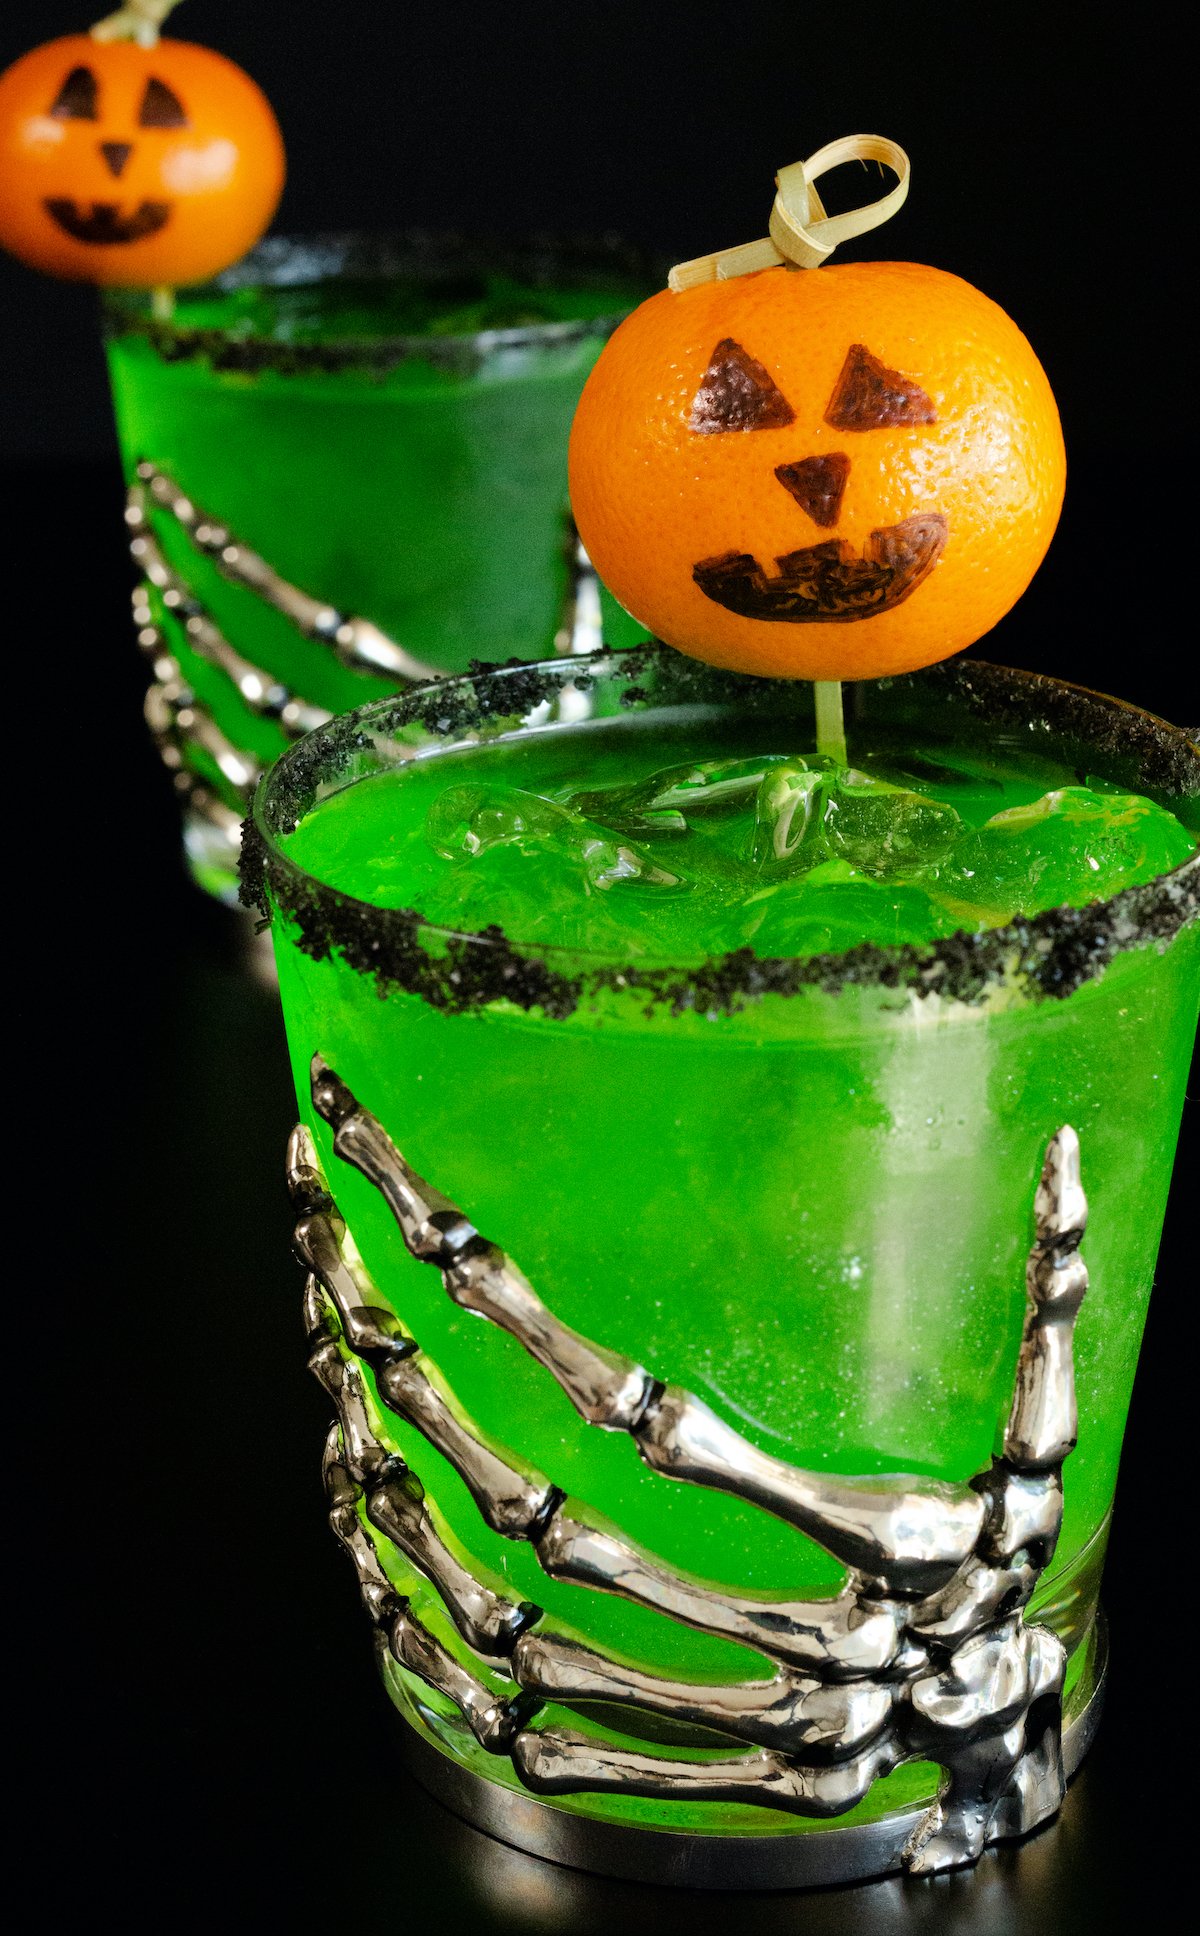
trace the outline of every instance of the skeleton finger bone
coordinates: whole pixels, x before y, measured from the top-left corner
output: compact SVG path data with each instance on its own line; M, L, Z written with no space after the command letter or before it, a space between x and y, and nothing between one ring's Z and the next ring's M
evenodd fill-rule
M435 1527L424 1504L423 1489L410 1469L403 1478L388 1478L366 1492L365 1508L372 1525L387 1537L433 1585L462 1636L473 1650L488 1657L503 1658L510 1655L520 1636L541 1614L540 1608L530 1602L507 1599L477 1580L449 1549Z
M326 1471L341 1474L352 1489L349 1499L343 1490L335 1503L342 1516L334 1527L345 1545L353 1534L352 1559L367 1539L353 1507L361 1497L369 1520L432 1583L468 1645L486 1656L507 1656L518 1636L541 1613L537 1607L500 1596L470 1574L441 1538L428 1513L419 1479L373 1433L357 1364L343 1356L329 1326L334 1314L325 1286L314 1276L309 1277L305 1302L306 1331L310 1340L309 1366L334 1402L338 1423L334 1429L335 1467L327 1446ZM306 1159L302 1175L311 1175Z
M771 1749L740 1757L686 1762L619 1748L568 1728L525 1731L514 1739L511 1752L522 1781L537 1794L616 1791L655 1799L749 1803L807 1816L829 1816L842 1813L863 1797L875 1779L896 1765L895 1752L885 1743L870 1747L852 1759L824 1767L801 1767Z
M373 1622L379 1625L390 1618L400 1604L400 1597L385 1571L375 1549L363 1529L357 1510L360 1490L346 1466L339 1445L339 1426L335 1423L327 1436L323 1458L323 1476L329 1503L330 1525L354 1567L364 1608Z
M320 1165L311 1131L303 1124L296 1124L289 1136L286 1155L286 1182L291 1203L299 1215L328 1209L332 1202Z
M815 1537L841 1561L911 1591L929 1590L945 1582L971 1551L983 1524L985 1504L968 1486L834 1479L808 1473L758 1450L685 1390L660 1387L633 1360L597 1347L557 1320L498 1248L486 1241L453 1202L412 1170L380 1124L319 1055L310 1069L314 1106L335 1130L334 1151L365 1174L389 1204L409 1252L441 1269L449 1296L510 1332L551 1374L586 1420L630 1432L645 1462L660 1474L744 1496Z
M1028 1470L1057 1469L1077 1442L1078 1426L1073 1367L1073 1335L1076 1316L1088 1285L1087 1270L1077 1250L1087 1222L1087 1205L1081 1182L1079 1141L1074 1129L1064 1125L1049 1144L1035 1198L1035 1240L1026 1268L1027 1307L1013 1400L1004 1440L1004 1457L1014 1466Z
M722 1587L690 1578L611 1532L596 1529L561 1512L553 1516L535 1543L541 1567L552 1577L620 1595L703 1631L738 1640L791 1667L819 1669L831 1678L874 1674L889 1665L897 1655L907 1609L895 1601L864 1601L855 1582L834 1598L808 1601L740 1595Z
M208 556L225 578L255 593L287 618L307 637L322 640L348 665L388 675L398 682L411 683L437 677L436 671L414 657L368 620L343 614L282 577L259 554L237 539L224 525L205 516L167 474L148 461L137 465L137 477L155 506L174 518L201 552Z
M166 763L177 765L184 761L189 745L199 748L217 768L235 794L248 799L262 773L261 765L253 755L236 747L220 727L213 716L183 680L172 680L149 686L144 704L146 722L165 762L168 748L175 757Z
M288 735L296 738L324 723L332 716L323 708L311 704L293 694L287 686L246 658L229 642L185 579L170 565L145 516L143 493L132 490L126 515L134 534L130 544L132 558L161 599L163 607L178 621L192 650L228 680L250 712L277 720Z
M844 1759L880 1734L889 1724L897 1690L889 1685L862 1681L833 1685L781 1671L769 1680L706 1686L672 1680L622 1664L576 1640L534 1630L517 1640L512 1671L522 1687L548 1701L590 1700L640 1708L790 1754Z
M473 1674L405 1607L393 1617L388 1630L388 1643L395 1660L452 1700L462 1713L480 1745L493 1754L506 1754L535 1703L515 1692L509 1697L499 1696Z

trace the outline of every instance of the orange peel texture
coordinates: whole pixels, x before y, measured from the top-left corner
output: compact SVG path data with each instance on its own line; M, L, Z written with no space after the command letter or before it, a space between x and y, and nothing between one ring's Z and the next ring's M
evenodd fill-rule
M1061 426L1050 385L1028 341L999 306L955 275L918 264L872 263L766 271L651 297L618 328L587 381L574 422L570 451L571 500L583 543L612 594L648 629L686 653L731 670L814 680L856 680L913 670L958 652L990 630L1021 596L1045 554L1060 513L1066 478Z

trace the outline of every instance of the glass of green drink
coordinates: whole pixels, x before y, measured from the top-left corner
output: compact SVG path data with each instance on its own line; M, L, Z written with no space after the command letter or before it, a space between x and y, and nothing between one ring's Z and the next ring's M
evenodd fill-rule
M297 735L328 716L395 690L411 678L464 670L471 657L539 656L599 641L598 587L580 559L568 518L565 472L566 434L581 387L606 337L648 286L637 260L616 245L476 247L449 239L407 238L270 239L209 287L181 293L168 320L158 317L147 292L117 292L106 297L107 348L121 448L130 483L129 521L143 581L134 604L139 637L155 671L147 714L186 800L186 848L196 879L223 898L235 897L237 827L257 775ZM639 633L611 606L617 644Z
M1118 1458L1177 1138L1200 989L1200 755L1182 733L1117 702L1037 676L964 662L854 688L846 767L815 753L812 687L729 675L651 647L446 681L341 718L290 750L259 788L243 852L244 895L270 915L301 1118L289 1155L313 1367L338 1407L325 1458L332 1523L355 1563L386 1683L421 1779L500 1838L585 1868L661 1881L767 1887L954 1866L1052 1814L1095 1726L1105 1656L1098 1592Z

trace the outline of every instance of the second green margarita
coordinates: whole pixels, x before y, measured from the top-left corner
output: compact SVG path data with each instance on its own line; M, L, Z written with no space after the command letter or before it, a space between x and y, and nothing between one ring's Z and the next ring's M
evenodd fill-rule
M644 289L631 258L614 246L489 249L417 237L268 241L209 289L182 293L169 322L157 319L143 293L108 298L108 356L139 564L147 582L138 618L157 672L151 719L193 791L189 855L204 884L225 893L236 856L228 816L243 810L249 783L309 723L396 689L409 673L462 671L472 658L536 657L571 647L572 599L580 578L567 507L565 453L568 427L583 383L608 335ZM618 644L639 634L610 603L606 615Z

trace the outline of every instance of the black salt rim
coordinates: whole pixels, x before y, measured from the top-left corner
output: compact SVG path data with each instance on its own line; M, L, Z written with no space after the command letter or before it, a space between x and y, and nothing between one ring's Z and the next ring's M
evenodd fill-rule
M513 725L569 682L586 691L598 676L626 681L619 703L632 708L653 695L655 704L734 704L741 714L796 706L795 685L720 672L655 643L628 651L497 668L475 663L467 675L421 686L340 717L291 748L261 782L243 832L240 899L268 919L276 908L293 927L298 947L315 959L338 956L381 987L414 993L439 1010L456 1013L503 1001L562 1020L587 997L615 989L635 990L646 1006L676 1013L731 1014L767 994L788 998L812 987L832 994L851 986L911 991L979 1005L1003 982L1033 999L1064 998L1101 973L1118 953L1149 942L1166 943L1200 911L1200 852L1152 881L1081 908L1062 907L979 934L962 932L928 944L869 945L801 959L760 958L744 947L691 968L588 963L568 972L555 961L581 962L579 951L518 945L495 925L476 933L452 933L409 909L381 910L311 877L279 844L312 807L322 784L340 777L347 757L408 725L454 741L486 724ZM1036 674L961 659L873 685L895 704L896 722L919 721L934 700L959 706L982 725L1034 734L1036 747L1162 802L1200 801L1200 751L1180 730L1124 702Z
M308 237L268 237L238 263L210 283L187 291L188 296L214 296L256 286L289 288L340 278L369 281L405 276L436 287L476 273L507 274L535 289L551 286L588 289L601 277L629 283L628 301L601 316L486 330L464 335L403 334L312 343L290 343L154 318L146 291L105 291L103 305L106 336L140 335L164 362L205 361L217 372L299 375L356 370L378 376L412 359L460 376L471 376L497 351L564 346L589 337L608 337L633 307L665 282L666 269L657 260L613 238L563 239L541 236L517 243L484 242L454 235L413 231L395 235L319 234Z

